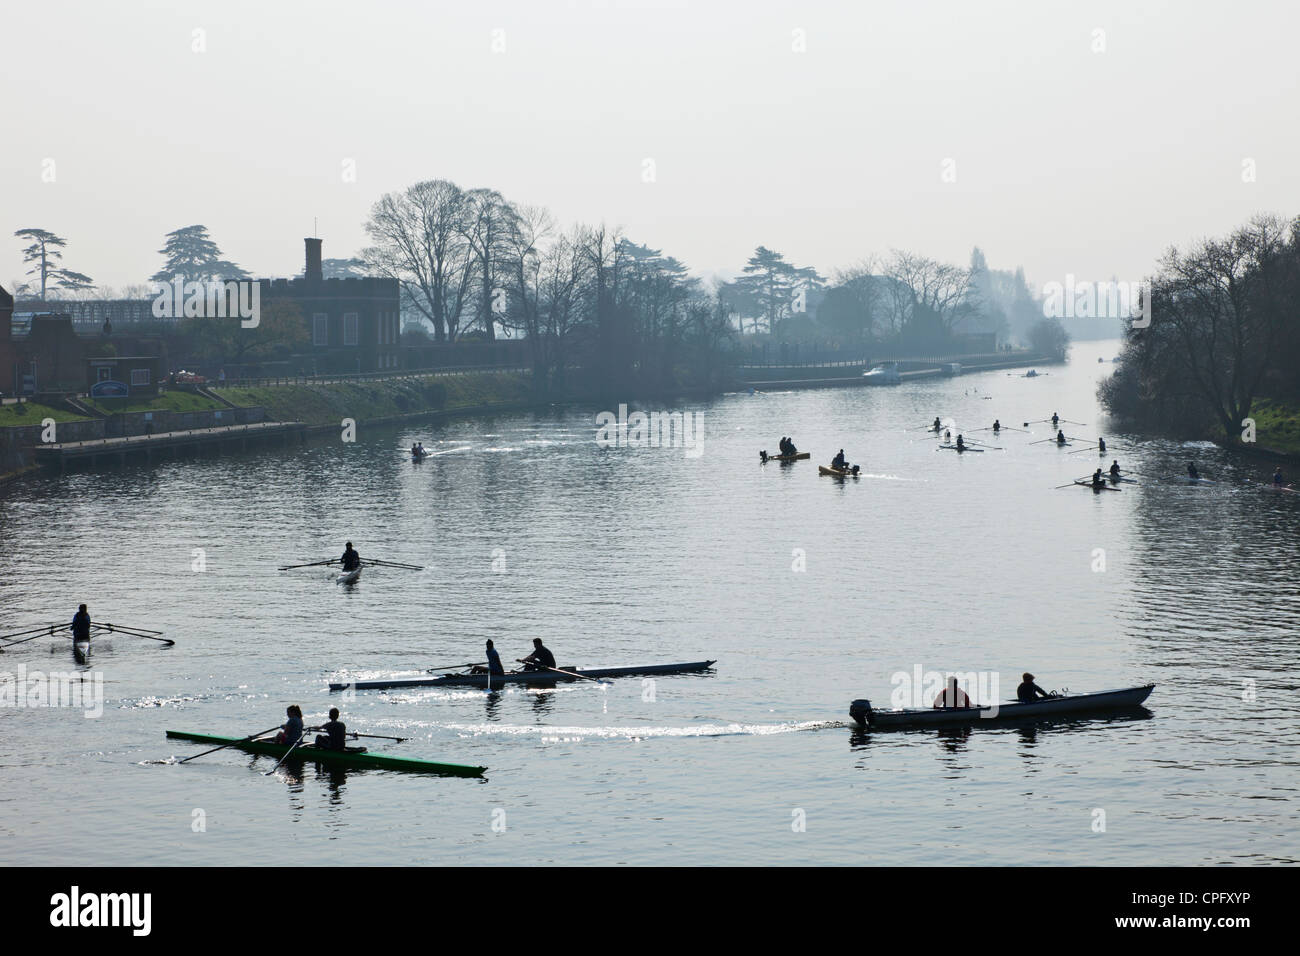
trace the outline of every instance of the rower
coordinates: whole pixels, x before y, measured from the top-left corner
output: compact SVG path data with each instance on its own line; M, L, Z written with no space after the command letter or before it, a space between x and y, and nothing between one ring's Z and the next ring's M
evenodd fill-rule
M1199 479L1199 474L1195 466L1194 462L1189 461L1187 468L1187 474L1190 479L1195 480Z
M1121 470L1117 460L1113 460L1111 467L1110 465L1109 473L1111 478L1116 481L1120 480Z
M993 423L992 430L995 434L999 433L1001 428L999 420L995 419L995 422Z
M791 455L797 454L797 449L791 437L786 439L786 454Z
M937 433L940 431L942 427L940 418L936 417L932 426L932 430Z
M339 720L339 709L331 708L329 712L329 721L322 725L311 729L326 732L316 737L315 744L316 748L341 751L346 749L346 725Z
M1278 465L1272 478L1272 483L1275 488L1281 488L1285 486L1285 479L1280 465Z
M1060 420L1058 414L1054 412L1051 421L1054 427L1058 427Z
M1017 700L1022 703L1031 703L1040 698L1049 698L1051 695L1038 686L1033 675L1027 672L1022 675L1022 681L1017 690Z
M361 560L358 552L354 550L352 542L348 541L341 558L342 568L343 572L349 572L356 569L360 566Z
M412 457L418 457L419 453L419 449L414 442L411 448L411 453Z
M973 706L969 696L959 688L956 677L950 677L947 687L934 699L933 708L968 708Z
M302 738L304 729L303 715L300 707L295 704L287 706L286 713L288 720L282 725L275 739L276 744L296 745Z
M492 676L501 676L505 673L498 653L494 648L493 640L487 639L486 646L487 665L474 665L469 673L476 674L482 674L486 673Z
M833 459L831 463L831 467L836 470L845 470L846 466L846 462L844 450L840 449L838 453Z
M525 670L533 670L556 669L556 661L553 655L543 644L541 638L533 638L534 652L519 662L525 664Z
M1099 454L1105 455L1107 449L1106 444L1104 438L1099 437L1098 442Z
M956 440L956 448L959 452L965 450L965 445L963 437L960 433Z
M1063 431L1059 430L1056 437L1056 441L1059 445L1063 445L1067 444L1066 436L1064 436Z
M419 441L417 451L418 449L418 454L422 457L428 454L423 445L421 441L420 443Z
M1105 481L1102 470L1099 467L1094 473L1091 480L1092 486L1095 490L1105 486Z
M944 441L951 441L951 437L952 437L950 429L945 429L944 436Z
M86 604L82 603L75 614L70 625L74 642L89 642L90 638L91 621Z

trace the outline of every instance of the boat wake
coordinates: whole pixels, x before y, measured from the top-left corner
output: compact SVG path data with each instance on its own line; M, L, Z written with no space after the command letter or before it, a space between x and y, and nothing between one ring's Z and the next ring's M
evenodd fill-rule
M763 736L835 728L843 728L850 725L839 721L794 721L772 724L725 722L680 726L663 725L657 726L555 726L480 724L451 724L431 725L467 737L505 736L512 737L535 737L544 742L576 742L585 739L623 739L633 741L658 738L675 738L737 736Z

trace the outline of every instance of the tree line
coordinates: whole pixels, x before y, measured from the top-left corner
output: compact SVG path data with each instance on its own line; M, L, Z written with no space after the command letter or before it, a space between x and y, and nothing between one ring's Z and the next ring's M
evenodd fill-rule
M1300 298L1300 220L1261 214L1225 236L1203 240L1185 249L1169 248L1147 290L1149 315L1130 320L1116 372L1099 387L1099 398L1114 418L1133 427L1181 437L1212 437L1237 441L1248 431L1252 408L1263 397L1292 402L1300 399L1300 324L1295 311Z
M370 243L352 258L323 261L325 277L382 276L398 281L406 345L521 337L527 344L536 380L543 389L562 389L572 368L593 369L604 382L663 388L717 384L740 334L752 342L790 344L831 341L848 359L862 358L876 346L940 348L962 332L1010 333L1062 356L1068 341L1058 323L1047 321L1023 274L990 270L978 247L963 267L903 250L859 261L824 278L813 267L792 263L779 251L760 245L732 281L703 281L678 259L604 225L559 225L545 208L511 202L494 189L468 189L442 179L419 182L379 198L364 223ZM205 355L234 362L282 356L306 344L306 329L297 330L292 310L273 311L258 330L215 328L213 323L188 323L185 331ZM165 262L151 278L157 282L248 278L248 272L225 257L204 226L192 225L168 233L159 252ZM51 234L28 247L29 276L41 278L40 296L88 296L94 291L90 277L58 271L57 257L65 241ZM143 298L149 287L132 287L129 291Z

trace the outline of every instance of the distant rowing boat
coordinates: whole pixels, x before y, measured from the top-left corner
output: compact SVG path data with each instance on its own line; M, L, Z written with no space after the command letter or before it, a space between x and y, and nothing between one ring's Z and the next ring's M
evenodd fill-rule
M968 446L959 447L951 444L941 444L937 449L946 450L952 450L964 453L965 452L982 453L984 449L973 448Z
M847 469L836 469L826 466L819 465L819 474L824 475L828 475L841 478L847 478L849 477L858 478L860 475Z
M1274 491L1290 493L1300 493L1300 489L1293 486L1284 486L1267 483L1260 486L1266 489Z
M395 756L370 752L364 748L349 748L343 751L318 748L308 743L295 747L290 758L325 764L460 776L481 776L487 768L476 766ZM199 743L231 746L252 754L281 758L291 749L288 745L259 740L250 740L213 735L167 730L167 738L191 741Z
M761 461L764 463L768 461L774 461L785 462L809 459L811 454L807 452L793 454L772 456L772 455L761 456Z
M707 670L714 664L713 660L693 662L601 668L589 668L565 667L566 674L555 671L534 671L514 672L498 675L462 673L431 677L395 678L357 681L349 683L330 682L330 691L447 686L498 687L508 683L519 684L531 684L578 680L584 678L598 678L685 673Z
M995 709L991 707L945 708L916 708L877 710L871 707L869 699L853 700L849 714L856 724L874 729L902 729L955 724L979 724L1030 718L1042 718L1062 715L1130 710L1140 706L1151 693L1155 684L1091 694L1070 695L1041 699L1032 703L1010 702L1001 704Z
M1073 483L1077 486L1088 488L1096 492L1106 491L1117 492L1121 491L1122 489L1105 484L1101 485L1094 485L1090 480L1077 480Z

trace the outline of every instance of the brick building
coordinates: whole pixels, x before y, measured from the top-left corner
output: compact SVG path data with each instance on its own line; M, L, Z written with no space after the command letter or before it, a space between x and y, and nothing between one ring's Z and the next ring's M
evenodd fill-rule
M305 242L306 256L304 276L292 279L261 280L260 298L264 306L272 300L286 300L297 304L306 322L309 341L303 356L310 361L318 373L349 373L394 370L400 367L400 293L398 280L378 277L324 279L322 275L322 239L306 238Z

